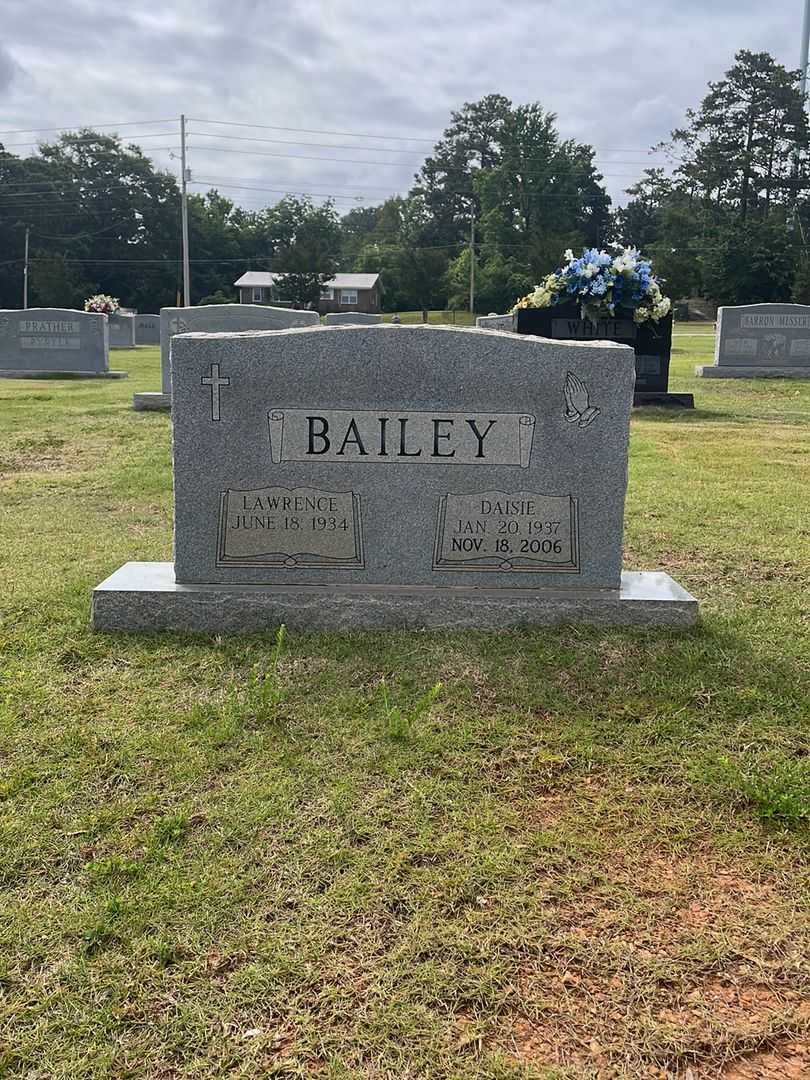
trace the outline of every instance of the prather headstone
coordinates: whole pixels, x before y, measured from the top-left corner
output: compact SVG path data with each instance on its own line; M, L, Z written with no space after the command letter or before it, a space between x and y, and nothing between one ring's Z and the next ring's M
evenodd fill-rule
M126 372L109 371L109 331L107 317L101 314L68 309L34 308L0 310L0 376L13 378L66 377L126 378Z
M178 308L162 308L160 314L160 334L162 389L159 393L139 393L134 396L133 407L139 411L167 411L171 409L171 342L174 335L190 332L216 332L256 330L272 330L319 325L320 319L317 312L250 304L225 304Z
M110 349L130 349L136 347L136 329L135 316L127 313L116 313L108 317L110 345Z
M696 371L697 376L711 378L810 378L810 306L787 304L759 304L731 307L722 307L718 310L717 329L714 364L697 366Z
M481 329L511 331L514 329L514 316L510 314L499 315L495 314L491 314L486 316L478 316L476 319L476 327Z
M382 315L377 313L355 312L333 312L326 315L324 320L326 325L376 325L382 323L383 319Z
M173 341L174 563L128 563L94 591L93 624L102 629L190 629L216 632L249 630L278 625L326 629L384 626L496 627L555 622L689 624L696 618L696 601L665 574L622 574L622 534L634 369L632 349L607 343L569 344L474 329L423 326L321 327L272 333L183 334Z
M159 344L160 340L160 318L159 314L137 314L135 317L135 334L136 344L141 345L152 345Z

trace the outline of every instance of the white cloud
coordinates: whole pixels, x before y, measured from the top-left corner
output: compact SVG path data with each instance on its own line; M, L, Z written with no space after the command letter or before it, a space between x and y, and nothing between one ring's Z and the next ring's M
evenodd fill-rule
M610 192L617 197L650 162L645 149L666 137L688 106L698 104L709 79L720 78L739 48L767 49L788 66L797 66L800 0L772 0L766 21L759 5L715 0L711 6L696 0L662 0L648 8L620 0L611 5L583 0L575 7L538 0L518 0L507 6L493 6L490 0L463 0L449 7L430 0L325 3L321 0L199 0L135 0L129 9L95 0L14 0L4 10L0 67L4 128L17 128L177 117L182 110L192 116L282 127L423 137L426 142L389 143L397 153L373 151L378 141L189 124L191 131L218 131L218 140L192 134L190 161L195 177L228 177L232 182L259 187L335 192L346 210L354 193L367 203L409 186L414 172L448 121L451 110L496 90L518 102L537 100L557 115L561 133L594 144ZM247 206L274 200L281 192L248 192L221 187ZM178 144L176 136L143 141L156 147L155 160L176 170L167 148ZM224 135L328 143L334 147L240 142ZM121 129L124 134L169 130L161 124Z

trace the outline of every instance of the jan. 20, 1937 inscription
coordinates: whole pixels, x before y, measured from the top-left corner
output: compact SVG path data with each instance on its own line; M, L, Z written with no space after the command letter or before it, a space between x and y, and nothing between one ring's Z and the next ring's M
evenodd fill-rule
M249 490L229 489L221 493L217 566L300 568L362 568L364 564L360 496L352 491L338 492L307 488L289 488L276 486Z
M473 494L445 494L439 501L433 570L555 572L579 572L578 501L572 496L552 496L526 491L511 493L487 491Z

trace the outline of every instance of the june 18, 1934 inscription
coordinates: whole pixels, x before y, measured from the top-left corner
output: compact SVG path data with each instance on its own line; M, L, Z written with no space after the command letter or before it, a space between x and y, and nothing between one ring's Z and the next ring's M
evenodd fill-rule
M468 412L464 413L377 409L373 410L285 409L269 411L268 420L272 461L276 464L286 461L331 461L345 463L397 463L529 466L536 417L517 413Z
M364 562L360 496L352 491L338 492L307 488L268 487L248 490L230 489L221 493L217 566L300 568L363 568Z
M439 501L433 570L553 572L579 572L578 501L570 496L552 496L524 491L513 493L488 491L474 494L446 494Z

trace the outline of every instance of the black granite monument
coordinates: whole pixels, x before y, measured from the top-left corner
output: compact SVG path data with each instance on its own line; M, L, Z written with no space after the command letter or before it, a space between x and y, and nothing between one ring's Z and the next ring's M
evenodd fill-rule
M668 385L672 337L672 313L657 322L636 324L631 310L617 309L615 317L601 318L595 321L583 318L578 302L543 308L521 308L517 310L516 333L534 335L557 340L607 340L633 347L635 354L636 378L634 396L634 406L650 404L694 408L693 394L670 393Z

